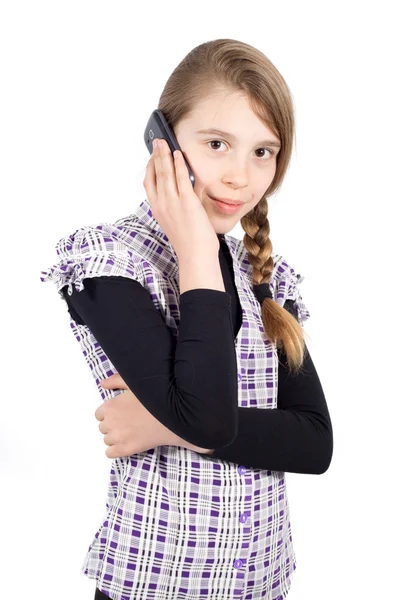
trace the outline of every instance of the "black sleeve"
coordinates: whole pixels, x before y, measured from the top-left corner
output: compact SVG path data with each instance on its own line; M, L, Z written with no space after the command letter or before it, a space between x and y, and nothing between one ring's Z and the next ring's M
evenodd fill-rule
M324 393L316 370L306 345L305 350L305 359L299 373L289 375L286 355L282 350L279 354L278 379L278 396L276 409L243 408L239 407L238 432L236 437L230 445L216 450L206 457L222 459L254 468L308 474L322 474L329 468L333 451L333 434L331 421ZM284 307L297 318L293 301L287 301Z
M88 326L124 380L148 410L169 429L190 443L206 448L217 448L211 455L203 454L205 458L217 458L256 468L299 473L323 473L329 466L333 449L332 426L322 387L307 348L305 361L299 374L289 375L284 353L279 354L277 409L242 408L237 406L237 367L232 323L229 337L225 324L222 331L218 327L218 321L230 311L230 295L227 303L224 293L217 290L190 290L181 295L181 320L178 345L147 291L138 282L122 277L101 277L85 280L85 289L70 296L63 289L72 319ZM211 431L218 431L218 421L215 417L216 398L225 400L221 405L220 419L226 410L238 411L238 421L231 426L235 434L211 440ZM182 380L188 382L183 391L176 384L177 377L174 371L178 358L179 343L183 346L180 355ZM284 306L297 318L294 303L288 300ZM232 341L223 349L223 334ZM205 379L196 377L199 368ZM209 412L203 412L208 400ZM205 391L207 384L210 391L208 397ZM213 348L218 348L217 354L213 354ZM208 435L207 441L201 426ZM203 394L203 401L197 399Z
M238 407L237 400L237 365L231 311L231 298L229 293L217 290L203 289L189 290L180 295L180 324L177 339L152 301L150 293L137 281L124 277L104 276L85 279L83 291L74 290L70 297L65 286L62 291L70 313L75 321L88 327L124 381L151 414L171 431L190 443L200 447L213 449L229 444L236 436Z

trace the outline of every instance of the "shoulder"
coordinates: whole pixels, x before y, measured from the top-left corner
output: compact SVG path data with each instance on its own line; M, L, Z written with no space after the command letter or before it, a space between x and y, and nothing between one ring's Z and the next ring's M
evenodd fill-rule
M279 253L274 256L274 268L270 283L273 287L274 299L283 307L284 307L303 324L311 315L304 302L301 294L300 285L305 278L299 271L295 268Z
M68 286L68 294L71 295L73 290L72 285L79 291L84 288L83 280L90 277L117 276L132 278L141 282L143 278L143 266L144 260L140 250L141 246L139 242L130 242L134 228L127 230L118 222L114 223L101 222L81 227L61 238L55 246L59 261L46 270L41 272L41 281L53 281L56 285L59 293L64 286Z
M80 227L73 232L62 237L56 244L56 251L58 256L66 259L82 255L86 256L112 252L133 253L133 246L131 249L127 242L129 234L133 229L125 233L123 227L117 223L101 222Z

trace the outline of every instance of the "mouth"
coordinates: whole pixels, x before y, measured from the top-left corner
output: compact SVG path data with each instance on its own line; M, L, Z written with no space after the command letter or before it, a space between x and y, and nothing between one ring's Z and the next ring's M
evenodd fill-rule
M240 211L241 209L242 203L230 203L216 199L210 196L210 198L213 202L213 204L215 208L218 212L219 214L230 215L234 214Z
M216 201L232 206L240 206L245 203L238 201L222 198L217 198L210 196L209 196L212 200Z

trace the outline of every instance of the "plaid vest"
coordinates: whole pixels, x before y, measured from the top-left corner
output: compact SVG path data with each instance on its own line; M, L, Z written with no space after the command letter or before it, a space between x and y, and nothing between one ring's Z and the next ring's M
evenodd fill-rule
M213 459L182 447L159 446L146 452L112 460L106 506L101 523L91 542L82 566L83 573L96 581L97 587L115 600L223 600L248 599L283 600L288 593L296 563L292 540L285 472L256 469L218 459ZM83 227L64 237L56 244L58 262L41 274L41 280L54 282L60 298L65 303L61 288L82 290L86 277L123 276L137 280L148 290L156 307L162 314L168 327L178 336L180 317L180 297L178 259L173 247L152 214L147 198L132 214L111 224L103 223ZM266 337L261 317L261 307L253 292L252 268L242 241L225 234L225 238L232 257L235 282L243 314L243 322L235 340L238 371L238 407L277 408L278 364L277 348ZM123 391L101 389L100 381L117 372L88 327L77 323L67 313L73 333L94 378L100 397L105 400ZM303 279L280 255L273 255L274 269L269 284L275 301L282 306L287 299L294 300L301 325L310 315L301 298L299 285Z

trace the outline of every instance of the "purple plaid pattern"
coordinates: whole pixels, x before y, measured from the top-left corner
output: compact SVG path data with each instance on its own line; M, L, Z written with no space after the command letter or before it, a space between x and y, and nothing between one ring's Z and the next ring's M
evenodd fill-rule
M95 580L98 588L115 600L259 600L282 600L287 596L296 564L292 540L288 499L284 472L254 469L217 459L210 459L182 447L160 446L146 452L112 460L105 513L90 545L82 566L83 573ZM65 302L60 289L66 285L81 290L87 277L119 275L137 280L150 292L154 303L177 337L179 330L179 281L178 262L175 251L152 214L147 198L132 214L111 224L104 223L82 227L59 241L56 246L59 262L41 273L41 280L55 283L59 296ZM229 235L224 235L233 260L234 276L243 312L243 323L235 341L238 369L238 406L276 409L278 360L276 347L266 337L262 324L260 306L253 292L252 271L243 242ZM93 375L101 398L105 400L122 392L117 390L103 390L98 383L117 371L87 327L76 323L69 315L71 328ZM270 284L274 298L282 307L287 299L295 300L301 324L310 316L299 292L299 284L303 280L280 255L274 255L274 268Z

